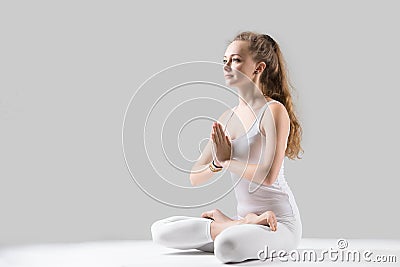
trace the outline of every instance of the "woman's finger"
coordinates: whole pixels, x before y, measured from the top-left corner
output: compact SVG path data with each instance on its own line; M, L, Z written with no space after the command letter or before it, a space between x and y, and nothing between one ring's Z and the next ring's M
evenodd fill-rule
M230 146L231 144L231 142L228 136L226 134L225 139L226 137L226 141Z
M216 143L216 137L214 133L214 130L211 134L211 138L214 144Z
M219 146L220 145L222 141L221 138L221 137L218 130L218 126L214 124L213 128L216 142Z
M219 135L221 138L221 142L225 142L225 133L223 132L222 125L219 123L217 123L217 128Z
M214 143L215 144L219 144L219 140L214 128L213 126L211 137L212 135L212 139Z
M215 123L213 126L214 133L216 134L216 138L218 142L218 144L221 144L222 140L223 141L219 130L218 123Z
M225 133L222 127L222 124L220 127L221 133L223 137L225 144L229 145L230 147L231 143L229 136L226 134Z

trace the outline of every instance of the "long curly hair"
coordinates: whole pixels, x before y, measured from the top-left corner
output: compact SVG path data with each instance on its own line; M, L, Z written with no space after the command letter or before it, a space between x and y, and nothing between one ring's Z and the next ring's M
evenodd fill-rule
M255 62L263 62L267 65L260 77L261 90L264 95L280 102L284 105L288 113L290 120L290 130L287 147L285 153L288 158L293 160L297 158L300 160L299 153L305 153L301 146L302 128L295 112L295 108L292 100L291 91L295 89L291 84L288 77L285 61L280 48L277 42L267 34L262 34L246 31L238 34L231 42L239 40L242 41L248 41L249 45L248 48Z

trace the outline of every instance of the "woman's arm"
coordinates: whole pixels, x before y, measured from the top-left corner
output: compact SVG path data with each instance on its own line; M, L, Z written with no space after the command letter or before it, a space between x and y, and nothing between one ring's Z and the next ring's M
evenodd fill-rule
M211 171L209 167L209 163L213 160L211 147L212 145L211 141L209 140L200 158L195 164L192 169L190 175L190 181L193 186L197 186L202 184L209 180L209 179L216 173Z
M204 183L210 179L215 173L213 172L209 169L209 165L213 159L212 148L213 145L211 135L210 133L210 138L200 157L197 162L196 162L192 168L190 175L190 181L193 186L196 186ZM231 109L227 110L220 116L218 120L219 122L224 121L226 120L227 116L231 110L229 110Z
M281 104L271 104L267 110L271 110L271 112L265 112L260 124L260 130L265 133L265 147L262 152L260 164L251 164L233 159L220 162L222 166L230 171L239 175L244 178L263 185L272 185L276 180L280 170L280 168L284 159L287 145L287 141L289 134L290 124L290 120L285 107Z

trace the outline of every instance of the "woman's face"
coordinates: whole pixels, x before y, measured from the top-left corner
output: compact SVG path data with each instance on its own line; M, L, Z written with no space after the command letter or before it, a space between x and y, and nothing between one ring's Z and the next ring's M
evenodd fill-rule
M223 59L224 67L224 75L227 86L239 86L243 85L248 84L255 81L256 74L255 73L257 64L253 60L248 49L248 41L232 41L227 48Z

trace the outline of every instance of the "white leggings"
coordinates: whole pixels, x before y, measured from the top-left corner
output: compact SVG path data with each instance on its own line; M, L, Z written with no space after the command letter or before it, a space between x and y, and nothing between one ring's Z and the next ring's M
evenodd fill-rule
M290 251L297 248L301 238L302 232L302 227L300 218L298 215L287 220L277 222L277 231L273 232L268 226L252 224L235 225L223 230L213 241L210 234L210 229L211 219L197 217L179 216L174 216L159 220L153 223L151 227L152 238L155 243L171 248L182 249L196 249L208 252L213 252L218 259L224 263L233 262L241 262L248 259L258 259L260 250L266 251L266 245L270 253L273 249L277 253L281 250Z

